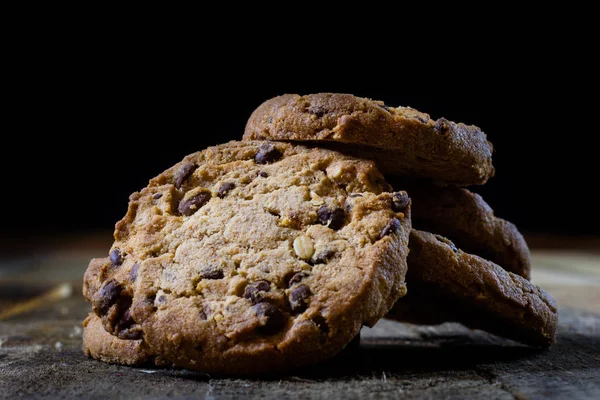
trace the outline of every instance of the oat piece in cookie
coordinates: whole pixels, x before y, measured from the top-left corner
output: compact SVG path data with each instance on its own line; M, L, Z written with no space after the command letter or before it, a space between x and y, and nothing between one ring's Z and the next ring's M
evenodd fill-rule
M491 261L509 271L528 279L530 278L531 264L529 248L523 236L513 223L495 216L494 211L481 196L464 188L450 187L439 187L428 183L395 179L389 182L394 186L401 187L408 192L412 200L412 222L415 229L431 232L448 238L464 251Z
M492 145L478 127L452 122L442 118L434 120L428 115L408 107L390 107L379 101L338 93L319 93L306 95L287 94L269 99L254 110L246 124L244 140L274 140L312 142L321 147L326 146L356 156L376 161L381 172L388 174L432 179L437 181L460 186L483 184L494 175L492 160Z
M543 290L520 276L507 271L491 262L459 250L451 241L441 236L413 229L410 236L409 270L407 276L409 294L397 302L387 318L406 322L432 324L452 321L461 323L471 328L479 329L533 346L546 347L554 343L558 314L556 304L551 296Z
M101 319L96 315L92 313L83 321L83 351L88 356L110 363L129 365L165 365L159 357L154 357L144 343L142 339L134 340L124 340L112 335L106 331L102 325Z
M195 153L150 181L147 187L131 196L127 214L117 225L109 260L92 260L85 275L84 294L103 321L103 327L117 337L135 339L142 337L152 351L178 366L213 373L236 374L279 373L327 359L338 353L356 336L363 325L372 326L389 311L396 300L406 293L404 281L410 223L410 201L405 192L392 192L373 162L349 157L333 151L277 142L233 141Z

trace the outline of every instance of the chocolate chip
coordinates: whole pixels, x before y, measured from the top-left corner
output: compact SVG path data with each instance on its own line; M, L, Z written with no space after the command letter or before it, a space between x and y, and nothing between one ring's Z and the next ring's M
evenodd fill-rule
M182 215L186 216L190 216L196 212L211 199L211 194L208 192L201 192L196 195L186 200L183 200L179 203L178 210Z
M313 294L308 286L304 284L300 284L289 293L289 299L290 307L293 313L298 314L303 312L308 308L307 299Z
M219 198L223 198L232 190L237 186L234 183L230 182L225 182L227 183L223 183L220 188L217 195Z
M326 206L323 206L318 209L317 214L319 222L324 225L327 225L329 221L331 218L332 213L330 209Z
M329 250L322 251L318 253L315 257L315 263L320 264L321 264L325 263L331 259L331 257L336 253L332 250L328 249Z
M264 164L271 163L281 158L284 155L270 143L266 143L261 145L258 152L255 157L255 162L258 164Z
M333 211L329 225L330 228L336 230L340 229L344 225L345 221L345 212L342 208L338 208Z
M380 107L389 112L390 112L391 108L388 106L384 104L376 104Z
M327 112L327 109L324 107L320 105L312 105L308 108L308 112L315 115L319 118L323 117Z
M336 230L340 229L344 225L345 221L345 211L341 208L337 208L332 211L328 206L321 206L317 212L317 215L320 223L324 225L328 225L331 229Z
M207 315L205 311L203 310L202 309L199 313L199 318L202 320L207 320Z
M274 117L270 116L267 121L269 124L273 122L273 118Z
M439 118L436 122L434 126L434 130L438 133L442 135L444 135L449 132L451 127L450 123L447 119L443 118Z
M138 340L142 338L142 331L138 330L127 330L121 332L116 336L120 339L125 340Z
M409 203L409 198L407 193L405 192L396 192L392 194L392 210L396 212L402 212L405 210Z
M323 333L329 333L329 328L326 319L321 315L317 315L312 318L312 320Z
M163 195L162 193L156 193L153 195L153 199L156 200L160 199Z
M119 266L121 265L123 261L122 259L122 255L119 249L117 248L110 252L110 260L113 266Z
M195 171L197 167L195 164L189 163L184 165L176 172L175 177L174 176L175 181L174 183L176 188L180 188L188 177Z
M105 282L98 293L96 301L94 302L94 306L96 313L102 316L106 314L112 306L116 303L119 298L122 288L115 280L112 279Z
M141 338L142 333L134 320L131 315L129 306L130 306L130 301L128 307L122 315L121 315L114 328L114 332L118 338L125 340L136 340Z
M130 276L130 282L135 282L138 276L139 264L137 263L135 263L132 267L130 271L129 278Z
M285 317L281 310L274 305L270 303L266 302L262 302L252 306L257 316L262 319L265 318L264 322L261 321L262 325L257 328L257 331L262 334L273 334L277 332L282 329L285 322Z
M131 316L130 311L130 309L127 309L120 318L116 325L117 330L119 331L123 331L128 329L135 324L135 322Z
M200 274L201 279L208 279L212 280L221 279L224 277L224 273L222 269L218 267L213 266L209 266L201 270L199 276Z
M257 174L261 177L266 178L270 175L267 172L261 171Z
M270 291L270 284L266 281L258 281L254 283L256 287L258 290L267 292Z
M301 282L302 280L303 279L308 276L308 273L307 273L303 271L301 272L299 272L293 275L289 281L288 287L290 287L297 283Z
M161 295L160 297L159 295L157 299L158 303L163 304L167 302L167 297L165 295Z
M249 299L254 304L259 303L263 301L264 297L263 292L269 292L271 288L269 282L262 280L260 281L254 282L246 286L243 297Z
M380 235L380 239L397 231L401 228L401 223L396 217L389 222L383 230Z

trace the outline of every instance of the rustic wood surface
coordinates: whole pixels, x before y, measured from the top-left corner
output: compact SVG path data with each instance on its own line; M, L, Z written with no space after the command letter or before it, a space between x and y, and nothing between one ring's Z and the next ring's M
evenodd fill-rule
M408 325L383 320L371 329L363 328L360 348L323 364L298 371L290 376L274 376L261 379L235 379L212 376L186 370L129 367L107 364L85 357L81 350L81 322L91 307L81 297L81 279L89 258L105 255L111 242L110 234L75 238L59 238L29 251L2 252L0 260L0 398L203 398L220 399L256 397L270 399L303 398L382 398L589 399L600 399L600 254L596 240L587 240L593 247L573 245L571 249L555 249L551 242L533 238L533 281L550 292L560 305L558 342L548 350L540 351L478 331L472 331L453 323L432 327Z

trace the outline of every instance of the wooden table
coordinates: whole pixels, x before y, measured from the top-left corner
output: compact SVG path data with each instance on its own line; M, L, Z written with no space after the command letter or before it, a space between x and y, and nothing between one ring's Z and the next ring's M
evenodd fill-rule
M0 316L0 358L0 398L169 398L260 398L274 399L297 398L458 398L512 399L517 398L600 399L600 248L597 240L588 241L586 247L572 243L571 249L544 249L542 245L553 241L534 237L528 239L533 249L533 281L555 296L560 308L558 342L547 351L539 351L478 331L471 331L457 324L450 323L433 327L409 325L383 320L371 329L363 328L360 350L326 363L299 371L292 376L263 379L224 379L186 370L138 368L107 364L85 357L81 350L81 322L91 308L81 297L81 280L89 258L105 255L112 241L111 233L101 233L95 236L75 238L58 238L44 246L10 254L4 251L0 266ZM11 316L5 315L15 304L52 288L56 290L36 304Z

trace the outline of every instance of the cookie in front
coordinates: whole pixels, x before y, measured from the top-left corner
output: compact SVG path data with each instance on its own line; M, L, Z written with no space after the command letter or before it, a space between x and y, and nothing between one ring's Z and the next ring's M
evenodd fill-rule
M131 195L127 215L116 225L114 242L107 259L91 262L85 277L84 292L106 331L123 340L143 340L150 352L179 366L213 373L248 374L279 372L325 360L341 351L359 332L363 325L372 326L389 311L396 300L404 295L408 236L410 231L410 201L405 192L393 192L373 163L323 149L311 149L298 145L257 141L237 142L233 141L195 153L150 181L149 186Z

